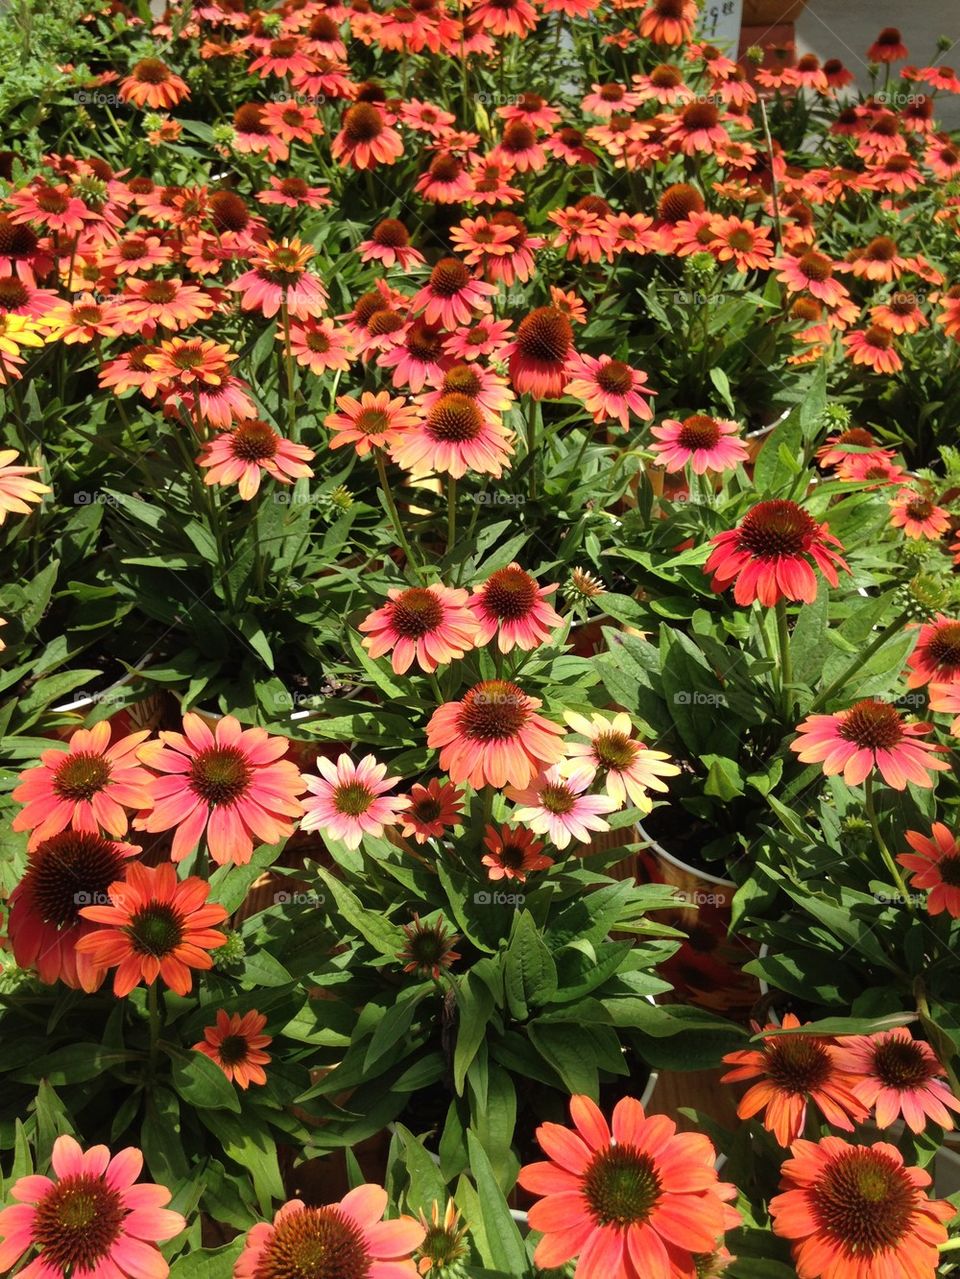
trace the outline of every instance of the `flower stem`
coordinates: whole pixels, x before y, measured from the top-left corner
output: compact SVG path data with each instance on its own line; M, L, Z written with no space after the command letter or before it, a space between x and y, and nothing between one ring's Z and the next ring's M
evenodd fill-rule
M161 1020L158 991L158 979L154 979L147 988L147 1001L149 1020L149 1074L152 1079L155 1073L161 1024Z
M409 567L420 579L424 581L424 574L412 550L401 521L388 477L382 451L374 447L374 453L384 501L399 544L403 550Z
M834 693L843 686L856 671L862 669L866 663L893 635L899 633L909 614L905 611L899 614L889 625L880 632L862 653L858 653L856 657L834 681L816 697L807 712L813 714L826 704Z
M284 360L286 372L288 415L288 435L291 440L296 441L297 437L296 393L294 360L292 351L290 331L290 318L286 295L284 294L281 309L284 343Z
M457 482L455 476L449 475L447 485L447 555L451 554L455 545L456 537L457 493Z
M911 914L915 913L915 909L902 874L887 846L881 833L874 801L872 776L868 776L864 781L865 810L877 845L886 866L891 875L901 897Z
M791 722L794 717L794 697L792 689L793 677L793 667L788 618L785 599L779 598L775 607L776 613L778 645L780 662L780 676L784 715L787 722Z

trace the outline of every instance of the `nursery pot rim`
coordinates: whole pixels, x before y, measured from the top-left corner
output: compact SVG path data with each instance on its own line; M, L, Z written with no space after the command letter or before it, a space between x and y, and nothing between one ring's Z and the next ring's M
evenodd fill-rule
M636 824L638 830L648 846L652 849L670 865L692 876L698 877L706 882L719 886L736 890L737 886L733 880L718 876L684 862L667 851L645 828L639 819Z

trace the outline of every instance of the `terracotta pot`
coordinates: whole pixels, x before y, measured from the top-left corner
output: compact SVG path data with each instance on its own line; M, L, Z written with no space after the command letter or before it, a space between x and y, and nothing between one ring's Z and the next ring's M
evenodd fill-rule
M772 26L777 24L795 21L806 7L806 0L744 0L742 22L744 26L754 26L761 25Z
M670 923L688 934L677 953L658 968L664 979L671 982L673 989L663 1000L693 1004L736 1020L747 1020L760 994L758 980L743 972L743 964L757 955L757 949L745 939L729 935L736 886L734 882L690 865L672 855L638 824L638 831L647 844L637 855L638 879L672 886L691 905L671 908L668 913Z

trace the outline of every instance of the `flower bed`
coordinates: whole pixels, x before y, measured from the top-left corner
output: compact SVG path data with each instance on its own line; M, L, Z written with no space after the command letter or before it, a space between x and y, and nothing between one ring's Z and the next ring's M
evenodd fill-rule
M942 49L913 55L891 28L869 47L873 92L856 96L843 63L753 49L741 64L699 38L694 0L493 0L325 3L57 6L41 15L19 0L0 39L0 319L4 936L0 977L0 1272L32 1279L445 1279L574 1275L579 1279L933 1279L960 1245L950 1147L960 1101L956 946L960 905L956 739L960 729L960 362L960 143L937 127L938 99L960 90ZM737 1124L698 1110L658 1114L656 1077L709 1072Z

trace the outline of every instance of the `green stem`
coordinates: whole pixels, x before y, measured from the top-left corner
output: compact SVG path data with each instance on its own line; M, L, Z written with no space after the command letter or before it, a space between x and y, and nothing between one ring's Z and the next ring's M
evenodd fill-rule
M777 633L780 664L780 678L785 720L789 723L794 717L794 695L792 690L793 676L793 668L789 626L785 599L779 598L776 604Z
M423 571L415 557L405 533L403 525L399 515L388 477L382 451L377 447L373 449L385 504L399 544L404 552L408 566L421 580L425 580Z
M883 839L880 829L874 801L872 776L868 776L864 781L865 809L876 842L886 867L890 873L901 897L912 915L916 912L901 871Z
M883 645L890 638L901 631L903 624L910 615L905 611L899 614L887 627L877 635L864 652L858 654L852 663L825 689L815 698L808 711L809 715L815 713L826 704L835 692L839 690L856 671L862 669L867 662Z
M451 554L455 546L456 538L457 494L457 481L452 475L448 477L447 488L447 555Z
M161 1023L157 978L147 987L147 1000L149 1020L149 1075L152 1080L155 1074Z
M284 359L286 374L288 410L288 434L291 441L296 441L297 435L296 394L294 360L291 343L290 332L290 319L286 296L284 293L281 309L284 343Z
M541 412L539 402L534 400L526 417L526 435L528 470L528 497L532 500L536 499L537 491L536 458L537 428L537 420Z

